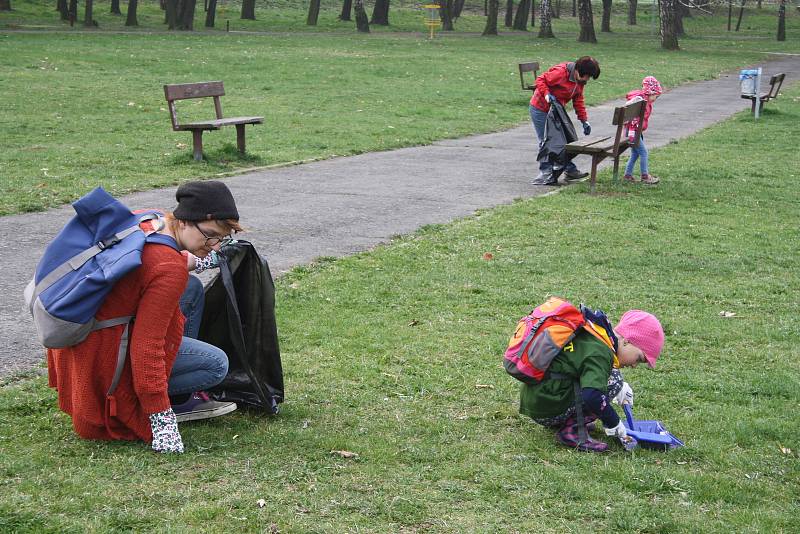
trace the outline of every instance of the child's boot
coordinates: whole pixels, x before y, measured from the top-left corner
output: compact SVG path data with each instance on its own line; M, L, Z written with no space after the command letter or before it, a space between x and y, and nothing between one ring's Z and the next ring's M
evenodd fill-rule
M644 184L649 185L654 185L660 182L659 178L653 175L649 174L642 174L641 178L641 182Z
M556 437L560 444L570 447L575 448L583 452L604 452L608 450L608 446L606 443L597 441L587 437L586 441L582 443L579 442L578 428L575 418L570 417L565 423L561 429L557 432Z

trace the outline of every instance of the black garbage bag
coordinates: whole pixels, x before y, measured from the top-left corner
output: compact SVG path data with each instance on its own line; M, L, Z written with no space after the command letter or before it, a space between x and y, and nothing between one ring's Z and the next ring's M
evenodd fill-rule
M253 408L275 414L279 412L279 404L284 400L284 388L275 314L275 297L273 280L266 260L259 255L251 243L240 240L225 247L220 255L220 272L205 289L205 306L198 339L223 349L229 358L229 370L224 380L209 391L215 399L235 402L241 406Z
M553 167L553 172L550 181L554 183L564 171L566 166L571 160L572 156L567 154L566 145L578 139L575 129L565 109L560 103L550 103L550 109L545 123L544 134L537 157L537 161L543 161L551 163Z

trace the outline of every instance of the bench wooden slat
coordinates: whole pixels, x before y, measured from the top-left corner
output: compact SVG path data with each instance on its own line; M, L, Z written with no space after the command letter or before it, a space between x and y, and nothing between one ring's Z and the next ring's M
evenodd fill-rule
M166 100L170 101L195 98L212 97L219 97L225 94L222 80L206 82L179 84L164 85L164 89Z
M535 83L526 83L524 73L529 72L533 72L534 82L539 68L539 62L528 62L526 63L518 63L521 86L523 90L535 91Z
M227 118L180 124L178 129L182 131L200 129L219 129L220 127L241 124L263 124L264 117L235 117L233 118Z

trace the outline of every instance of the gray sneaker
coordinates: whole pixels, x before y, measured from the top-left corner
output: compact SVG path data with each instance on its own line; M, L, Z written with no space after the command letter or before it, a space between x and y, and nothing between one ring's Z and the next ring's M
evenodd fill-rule
M192 394L188 400L184 403L172 406L177 422L183 422L206 419L221 416L236 410L238 406L232 402L220 402L211 399L206 392L199 391Z
M536 178L531 181L531 185L557 185L557 180L553 180L552 173L547 173L541 172Z
M566 178L571 181L575 180L579 180L585 178L589 176L589 172L582 172L576 169L566 172L565 174Z

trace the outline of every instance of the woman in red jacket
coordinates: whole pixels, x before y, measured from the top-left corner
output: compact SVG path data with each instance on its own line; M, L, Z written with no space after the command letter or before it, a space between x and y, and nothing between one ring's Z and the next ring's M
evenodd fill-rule
M80 344L68 348L48 350L49 384L58 390L60 409L71 415L76 433L87 439L119 439L152 441L152 449L161 452L183 452L183 443L177 425L178 421L212 417L235 410L236 404L215 402L199 392L222 382L227 373L229 359L221 349L184 335L184 307L189 316L187 334L196 336L202 309L202 284L194 277L189 277L187 267L192 268L229 241L231 233L241 231L238 212L231 192L222 182L206 181L183 184L176 192L178 205L174 212L156 220L143 223L144 231L157 231L159 241L145 244L142 254L142 265L119 281L105 300L96 316L98 320L129 315L136 317L130 329L129 353L117 387L112 396L105 395L114 375L117 352L125 325L95 330Z
M597 79L600 74L600 67L598 61L588 55L579 58L574 62L557 64L536 78L536 88L531 99L529 109L531 118L539 143L543 143L546 118L552 102L559 101L564 107L570 100L583 129L583 133L588 136L591 132L591 127L589 123L583 95L585 85L589 79ZM539 165L540 175L532 182L536 185L556 185L552 178L552 166L550 162L541 161ZM566 167L566 177L573 180L587 177L588 173L579 171L571 161Z

